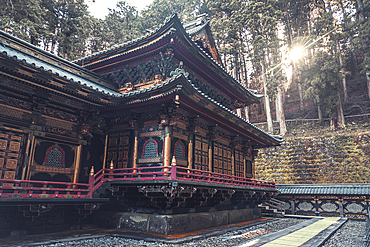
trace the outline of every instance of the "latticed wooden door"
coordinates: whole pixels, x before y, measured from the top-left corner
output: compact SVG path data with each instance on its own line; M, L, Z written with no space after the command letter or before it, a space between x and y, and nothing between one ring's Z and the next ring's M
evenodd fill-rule
M201 136L196 135L195 138L195 155L194 168L197 169L201 170L208 171L209 167L208 166L208 148L209 148L207 139Z
M113 132L109 135L108 150L107 166L108 168L110 163L112 160L114 164L114 168L127 168L128 166L129 152L129 142L130 132L124 131L117 131Z
M231 149L227 146L223 144L216 142L215 141L214 148L214 170L215 172L225 174L232 175L232 170L231 153Z
M243 152L240 150L236 149L235 152L235 175L239 177L244 177L244 159Z

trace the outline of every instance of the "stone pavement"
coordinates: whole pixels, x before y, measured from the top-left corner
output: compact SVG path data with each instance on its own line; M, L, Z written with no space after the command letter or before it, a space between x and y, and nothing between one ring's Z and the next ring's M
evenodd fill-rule
M238 245L238 247L257 247L261 246L266 247L299 247L297 246L306 247L311 247L320 246L324 242L343 224L347 221L347 218L333 217L312 217L312 219L287 228L280 231L264 235L260 237L253 239L242 244Z

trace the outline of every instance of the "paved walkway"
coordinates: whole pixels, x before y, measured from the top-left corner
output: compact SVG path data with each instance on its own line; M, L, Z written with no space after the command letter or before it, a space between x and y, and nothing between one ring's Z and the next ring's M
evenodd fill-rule
M261 246L266 247L299 247L297 246L306 247L312 247L319 246L337 230L342 224L346 222L347 218L333 217L315 217L310 220L301 223L282 230L277 232L271 233L246 242L237 246L242 247L257 247Z

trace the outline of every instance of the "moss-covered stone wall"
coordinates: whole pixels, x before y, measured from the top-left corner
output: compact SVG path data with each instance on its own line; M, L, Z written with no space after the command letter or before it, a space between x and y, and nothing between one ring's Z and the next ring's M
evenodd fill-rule
M274 181L279 184L299 184L322 183L370 183L370 132L358 134L314 137L294 138L288 139L279 147L271 148L260 150L256 159L255 164L256 178L268 181Z

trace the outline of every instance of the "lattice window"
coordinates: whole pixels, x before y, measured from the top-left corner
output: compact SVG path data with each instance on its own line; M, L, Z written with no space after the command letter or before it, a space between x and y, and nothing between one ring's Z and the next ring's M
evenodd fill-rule
M151 138L152 139L147 140L143 145L142 156L142 158L151 158L158 157L158 145L157 141Z
M47 149L44 161L44 165L47 166L52 167L65 168L65 152L61 147L57 146L51 146Z
M177 141L175 144L174 151L174 155L176 159L182 160L186 160L185 146L183 142L181 141Z
M235 151L235 175L239 177L244 177L244 159L243 152L237 149Z
M203 137L199 136L196 136L195 141L195 155L194 168L197 169L207 171L209 170L208 161L208 140Z

